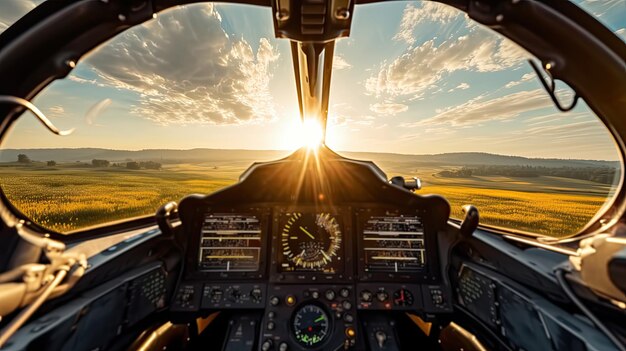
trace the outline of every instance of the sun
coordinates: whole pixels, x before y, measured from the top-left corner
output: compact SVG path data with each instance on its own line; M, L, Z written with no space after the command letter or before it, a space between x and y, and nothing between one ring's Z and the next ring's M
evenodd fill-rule
M283 143L290 149L294 150L302 147L306 147L310 149L316 149L324 143L324 131L318 120L311 118L305 118L304 121L298 119L293 121L287 125L283 135Z
M302 146L306 146L311 149L319 147L323 142L324 136L324 132L320 124L317 120L311 119L305 119L302 125L301 135L302 141Z

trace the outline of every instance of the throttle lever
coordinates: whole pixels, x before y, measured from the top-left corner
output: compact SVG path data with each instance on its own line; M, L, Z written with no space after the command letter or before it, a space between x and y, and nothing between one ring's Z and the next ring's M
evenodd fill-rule
M375 335L378 345L379 349L383 349L386 341L387 340L387 336L385 332L380 330L375 333Z
M172 201L165 204L158 209L155 216L158 225L163 235L171 237L173 236L173 227L171 223L171 220L174 214L177 214L178 210L178 206L176 202Z
M479 223L479 211L475 206L467 204L469 205L463 205L462 210L465 215L460 227L460 231L462 236L466 237L470 237L477 228Z

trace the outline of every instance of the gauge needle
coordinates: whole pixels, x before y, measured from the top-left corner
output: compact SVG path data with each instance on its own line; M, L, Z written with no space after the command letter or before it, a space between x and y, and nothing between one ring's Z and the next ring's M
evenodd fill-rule
M301 226L298 228L310 237L310 238L315 239L315 237L304 228Z
M322 250L320 250L320 252L328 261L332 261L332 259Z
M314 321L315 323L320 322L324 320L324 316L320 316L315 320Z

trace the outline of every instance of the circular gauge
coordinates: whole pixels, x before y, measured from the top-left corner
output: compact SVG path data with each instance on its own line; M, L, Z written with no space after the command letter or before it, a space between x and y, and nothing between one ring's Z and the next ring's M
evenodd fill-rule
M301 307L295 311L292 324L293 332L296 340L302 345L306 347L314 347L320 345L326 339L329 334L330 328L330 319L326 312L319 306L309 304Z
M341 241L341 233L339 225L337 221L334 217L327 213L314 214L310 213L292 213L282 229L282 246L283 254L287 260L296 266L306 269L322 269L335 259L337 259L337 255Z
M411 292L405 289L400 289L395 292L394 293L394 304L398 306L412 306L414 302L414 300L413 296Z

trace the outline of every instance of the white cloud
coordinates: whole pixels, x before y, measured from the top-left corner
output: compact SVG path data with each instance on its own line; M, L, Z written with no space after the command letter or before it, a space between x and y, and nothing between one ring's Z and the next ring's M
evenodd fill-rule
M495 150L512 147L520 152L530 152L541 157L553 157L553 152L557 151L569 158L615 159L616 155L615 150L611 142L611 138L602 124L591 114L586 114L585 121L561 121L557 124L511 131L505 131L500 135L493 135L489 137L489 143L496 148ZM479 136L472 140L465 141L482 142L484 137ZM582 155L594 155L592 156L580 156ZM545 154L546 149L550 151Z
M399 29L393 38L394 40L403 41L409 44L413 44L415 42L414 33L415 28L421 21L430 21L443 23L447 23L455 19L460 16L464 16L464 13L450 6L438 3L427 1L423 1L417 8L413 4L409 4L405 7Z
M95 85L101 87L108 87L109 85L101 83L100 83L95 79L91 79L91 80L80 77L72 73L66 78L69 80L77 83L86 84L90 84Z
M348 122L352 122L351 116L355 114L354 108L351 104L345 103L337 103L333 104L329 110L328 123L333 126L345 126Z
M274 119L274 103L268 88L271 75L271 64L277 60L278 53L267 39L261 38L256 51L242 38L232 38L223 30L220 16L213 6L205 4L179 8L161 15L158 19L124 33L87 58L87 62L99 76L97 82L134 92L140 95L139 103L131 108L132 113L160 124L238 124Z
M25 0L2 0L0 3L0 32L5 30L15 22L37 6L41 1Z
M329 112L328 120L328 124L333 127L352 126L358 125L367 126L373 125L376 119L374 116L368 115L363 114L356 111L353 105L346 103L338 103L332 105Z
M511 41L493 32L470 21L464 13L450 6L431 2L423 2L418 6L408 4L405 8L399 29L393 39L411 44L400 56L381 63L365 81L366 93L383 99L389 102L398 97L413 100L424 98L426 93L432 94L442 91L444 79L457 72L494 72L517 68L524 60L531 57L526 51ZM424 21L429 21L439 25L429 29L442 33L444 40L434 37L415 45L420 34L416 27ZM447 91L454 91L456 87Z
M529 91L524 91L518 92L492 99L486 100L484 96L480 96L465 103L457 106L446 109L434 116L408 125L410 127L428 125L448 125L460 127L473 125L496 120L505 120L517 117L522 113L550 107L553 103L545 92L540 89Z
M452 139L453 135L457 134L458 130L444 126L440 127L431 127L420 129L412 133L401 134L398 138L400 140L406 141L418 139L422 141L426 141L431 142L436 141L443 140L448 144Z
M454 88L448 90L448 92L452 92L458 90L465 90L470 88L470 85L467 83L463 82Z
M526 119L525 122L530 124L531 126L535 123L543 123L547 121L551 122L552 121L560 118L563 114L557 113L548 113L550 114L536 116Z
M473 30L469 34L456 38L450 39L438 45L432 39L419 46L412 48L391 62L382 64L377 74L370 76L365 83L366 91L377 96L407 96L420 97L429 89L437 87L444 76L457 71L472 71L487 72L500 71L518 65L525 57L524 51L510 42L487 35L481 30Z
M352 65L347 62L342 56L336 55L333 58L333 69L337 70L341 70L348 69L352 67Z
M62 106L58 105L56 105L48 108L48 111L47 116L50 117L54 118L63 116L65 114L65 110Z
M373 125L375 120L375 117L367 115L363 116L362 116L357 119L352 121L351 124L361 125L368 126Z
M507 89L518 85L530 80L534 77L535 77L535 74L531 73L527 73L523 75L520 80L516 81L512 81L506 84L505 87Z
M580 122L563 124L531 127L523 130L523 135L544 135L554 137L571 137L582 134L589 131L603 131L599 128L600 124L598 120L590 120Z
M578 5L588 12L596 17L602 17L604 16L612 11L618 11L620 10L624 11L624 7L626 7L624 0L584 0L580 1Z
M370 110L378 114L385 115L395 115L399 113L404 112L408 110L408 106L404 104L396 103L376 103L370 105Z

